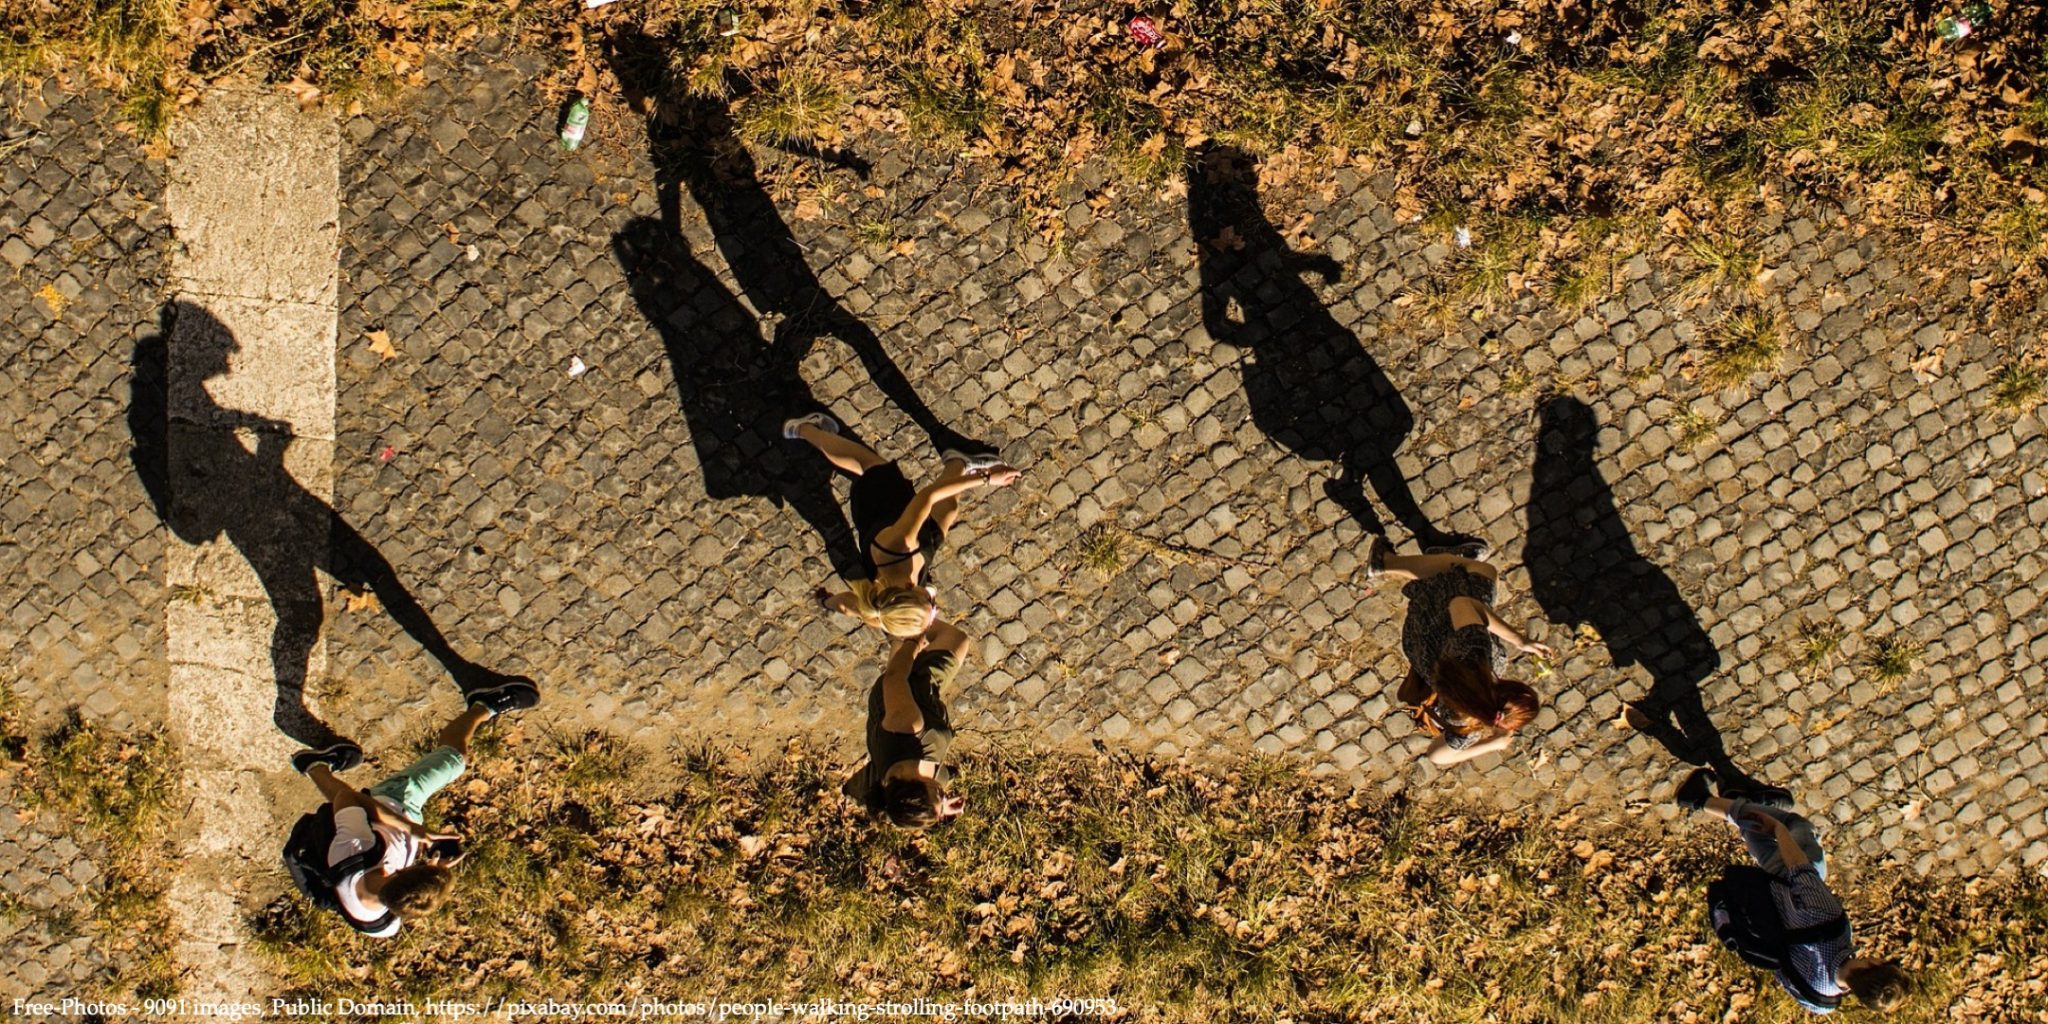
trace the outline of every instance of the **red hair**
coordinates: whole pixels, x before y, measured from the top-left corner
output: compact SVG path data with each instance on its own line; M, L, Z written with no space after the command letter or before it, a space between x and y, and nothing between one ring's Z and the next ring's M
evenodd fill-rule
M1508 732L1516 731L1533 721L1541 704L1540 698L1531 687L1519 681L1498 679L1487 665L1473 663L1446 655L1438 661L1434 691L1438 700L1456 715Z

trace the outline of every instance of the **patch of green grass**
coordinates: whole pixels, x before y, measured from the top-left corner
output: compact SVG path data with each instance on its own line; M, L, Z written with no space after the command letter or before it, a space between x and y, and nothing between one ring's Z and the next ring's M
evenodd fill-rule
M769 87L748 97L741 103L736 119L739 134L749 142L772 145L790 142L815 143L833 133L846 102L846 96L821 73L800 67L786 69Z
M972 81L963 83L950 80L942 73L921 64L911 64L897 68L895 75L900 105L911 133L944 143L958 145L979 134L983 121L992 114L988 99Z
M1997 409L2017 415L2028 412L2048 397L2048 377L2039 366L2016 361L2002 369L1993 382L1992 400Z
M1501 391L1507 397L1519 397L1533 390L1534 378L1524 367L1516 366L1508 369L1503 376Z
M1582 260L1566 266L1553 280L1553 293L1559 307L1575 312L1582 312L1613 292L1613 261L1606 253L1594 253Z
M1715 390L1745 385L1756 374L1774 371L1780 365L1784 352L1782 321L1777 315L1754 309L1747 309L1732 314L1720 322L1711 332L1707 349L1699 365L1701 381Z
M5 686L0 686L0 752L19 779L14 789L23 811L60 818L85 846L105 849L100 880L88 887L88 905L61 907L45 917L53 929L76 932L87 910L115 969L115 989L151 998L176 993L177 970L171 956L168 907L164 890L173 869L168 838L173 824L172 805L179 784L178 765L162 733L117 736L74 716L57 730L37 738L25 730L17 700ZM0 909L11 918L29 910L16 902Z
M1090 530L1081 540L1078 550L1078 556L1081 566L1094 572L1106 579L1115 576L1125 565L1125 554L1118 534L1103 527L1097 527Z
M1819 677L1829 671L1838 655L1846 632L1838 623L1825 621L1811 621L1800 624L1791 646L1798 673L1809 678Z
M1867 660L1868 669L1876 680L1888 689L1894 688L1912 674L1924 652L1924 645L1906 638L1890 637L1877 642Z
M1717 421L1692 407L1687 407L1680 410L1674 417L1675 442L1677 446L1688 451L1695 450L1716 437L1718 425Z
M887 249L897 241L896 223L887 217L860 217L854 223L854 235L864 245L873 249Z
M955 784L969 811L948 827L914 834L868 823L836 793L849 766L800 748L757 762L687 755L663 784L601 783L619 810L605 821L569 813L592 796L554 771L555 750L533 749L474 765L482 796L450 795L449 813L474 850L459 872L460 925L410 928L390 943L363 943L290 895L259 921L260 947L280 962L287 995L333 990L367 970L415 997L538 998L559 991L667 991L689 984L727 991L768 983L796 998L845 996L851 979L875 979L870 997L991 998L1087 990L1165 1020L1370 1019L1628 1022L1651 1020L1678 1003L1706 1018L1791 1024L1802 1011L1778 994L1738 1003L1735 994L1755 973L1710 946L1697 890L1735 851L1723 829L1666 834L1615 822L1570 821L1382 799L1265 758L1209 768L1110 754L1086 757L1032 753L997 743L970 757ZM1987 954L2029 962L2043 951L2042 879L2017 876L1987 888L1880 874L1844 894L1869 944L1927 968L1911 1014L1977 999L1994 1018L2023 1000L1973 967Z
M1730 238L1711 239L1696 238L1687 242L1686 249L1696 268L1686 283L1686 290L1695 296L1703 296L1725 291L1731 293L1754 292L1761 265L1761 255L1744 241Z

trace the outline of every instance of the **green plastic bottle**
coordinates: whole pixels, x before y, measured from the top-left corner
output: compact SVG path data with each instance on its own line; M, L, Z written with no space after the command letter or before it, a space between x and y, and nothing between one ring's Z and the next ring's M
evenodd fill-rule
M1937 35L1944 41L1956 42L1970 35L1988 23L1992 15L1991 5L1980 0L1973 0L1964 4L1956 15L1943 17L1934 26Z
M574 151L582 144L590 118L591 107L588 97L579 95L569 106L564 117L560 133L560 140L563 150Z

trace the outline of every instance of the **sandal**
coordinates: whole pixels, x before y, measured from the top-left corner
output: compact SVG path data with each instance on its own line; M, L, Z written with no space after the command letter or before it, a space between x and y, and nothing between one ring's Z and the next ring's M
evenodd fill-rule
M796 440L800 438L799 427L809 425L825 432L836 434L840 433L840 425L832 416L823 412L815 412L807 415L786 420L782 429L782 434L785 439Z

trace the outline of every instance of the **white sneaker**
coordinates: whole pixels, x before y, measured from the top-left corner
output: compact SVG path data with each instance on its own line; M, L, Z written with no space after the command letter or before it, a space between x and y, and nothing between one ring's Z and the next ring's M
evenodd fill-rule
M782 433L785 439L795 440L799 439L799 427L806 425L810 425L828 433L839 434L840 426L836 420L827 413L818 412L784 421Z

